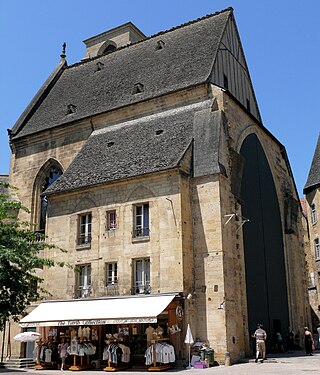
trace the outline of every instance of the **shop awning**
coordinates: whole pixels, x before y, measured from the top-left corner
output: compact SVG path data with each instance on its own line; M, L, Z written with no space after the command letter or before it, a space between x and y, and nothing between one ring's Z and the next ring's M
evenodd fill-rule
M151 295L103 298L74 300L52 301L47 301L40 304L29 314L20 320L20 327L53 326L97 325L112 324L147 323L153 323L157 322L157 316L162 313L174 298L176 294Z

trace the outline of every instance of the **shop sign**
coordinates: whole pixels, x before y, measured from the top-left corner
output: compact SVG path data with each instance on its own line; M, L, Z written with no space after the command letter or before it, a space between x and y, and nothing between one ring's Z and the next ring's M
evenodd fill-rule
M119 324L131 324L136 323L134 324L145 323L156 323L158 318L140 318L118 319L98 319L76 320L67 320L52 322L44 322L24 323L20 323L20 326L24 328L42 326L67 326L65 327L72 326L81 326L96 325Z

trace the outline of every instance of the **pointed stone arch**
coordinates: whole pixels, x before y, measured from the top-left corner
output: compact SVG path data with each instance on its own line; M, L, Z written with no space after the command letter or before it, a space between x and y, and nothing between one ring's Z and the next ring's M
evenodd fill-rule
M126 199L127 203L129 201L135 201L149 198L155 196L155 194L150 188L146 186L141 184L141 185L136 186L128 195Z
M85 194L82 194L77 200L71 212L71 213L75 213L87 210L90 210L98 205L96 203L89 195Z
M35 225L35 229L44 233L45 233L47 207L46 206L46 197L42 195L45 190L56 180L63 174L64 170L62 166L56 159L50 158L45 162L39 170L35 178L33 185L32 208L32 221Z

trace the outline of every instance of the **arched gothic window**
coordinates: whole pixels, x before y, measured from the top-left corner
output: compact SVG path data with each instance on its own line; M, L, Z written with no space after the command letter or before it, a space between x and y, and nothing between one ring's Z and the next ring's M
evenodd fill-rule
M40 171L36 180L35 187L34 195L35 203L34 208L35 206L34 219L37 224L38 222L37 228L41 233L45 233L48 203L47 196L43 194L47 188L59 178L63 173L62 169L58 162L52 160L48 162L44 166Z

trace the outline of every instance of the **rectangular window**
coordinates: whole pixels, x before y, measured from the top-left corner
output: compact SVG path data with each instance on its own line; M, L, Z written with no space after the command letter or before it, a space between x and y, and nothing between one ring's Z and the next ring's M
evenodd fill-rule
M315 254L316 258L316 259L320 259L320 249L319 238L316 238L314 241Z
M315 276L314 272L311 272L310 275L310 283L311 283L310 285L313 289L315 286Z
M138 259L134 261L134 293L132 294L150 294L151 292L150 281L150 260L149 258L146 258L142 259Z
M311 223L313 224L317 223L317 214L315 204L311 204L310 208L311 210Z
M89 214L81 215L79 218L79 237L78 244L81 245L90 245L91 243L91 227L92 217L91 213Z
M134 208L134 220L133 237L148 237L149 235L149 205L150 204L146 203L145 204L135 205Z
M77 268L79 269L78 276L78 298L85 298L90 297L91 287L91 265L84 265Z
M106 266L106 285L113 285L117 284L117 263L115 262L111 263L107 263Z
M117 221L116 210L109 210L111 211L107 211L107 230L113 230L117 228Z

